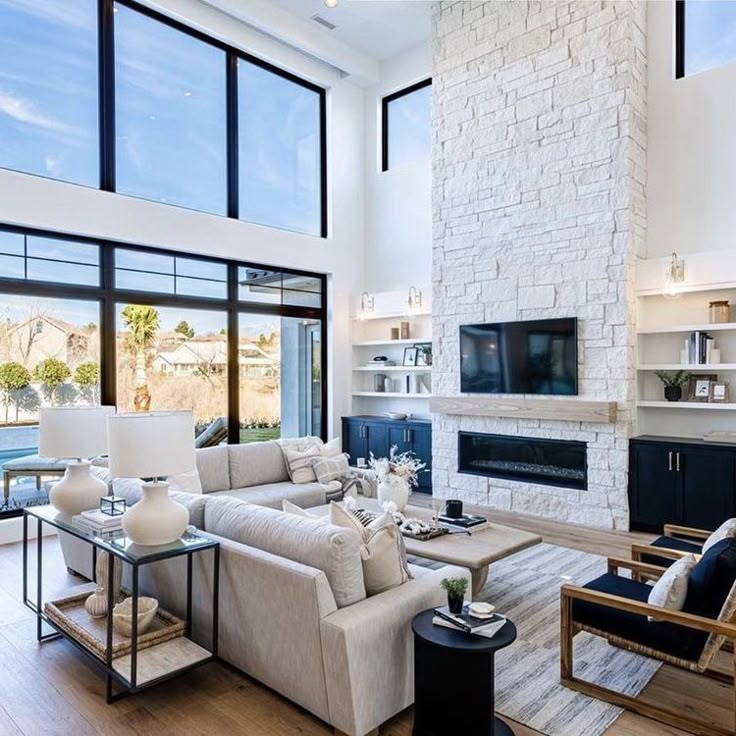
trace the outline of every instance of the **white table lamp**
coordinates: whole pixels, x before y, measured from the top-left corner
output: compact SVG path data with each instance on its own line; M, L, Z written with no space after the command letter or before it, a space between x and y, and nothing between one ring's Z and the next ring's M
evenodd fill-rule
M39 453L42 457L76 459L68 463L64 478L52 486L49 496L51 504L63 513L74 514L98 506L100 498L108 494L108 488L104 481L90 475L90 462L83 459L107 454L107 418L115 413L115 407L109 406L91 407L44 407L39 410Z
M128 538L135 543L150 546L167 544L179 538L189 523L188 510L168 497L169 484L160 478L193 470L196 466L194 444L194 419L191 411L162 411L147 413L116 414L108 418L110 470L113 478L134 478L153 479L142 484L142 500L128 509L123 516L122 524Z

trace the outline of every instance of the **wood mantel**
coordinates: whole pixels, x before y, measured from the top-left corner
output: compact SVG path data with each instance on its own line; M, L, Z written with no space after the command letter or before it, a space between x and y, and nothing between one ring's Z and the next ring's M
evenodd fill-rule
M433 397L430 401L430 409L431 413L458 415L483 416L516 418L575 421L601 423L612 423L616 421L617 406L616 402L584 400L575 398L558 399L544 398L513 398L497 396L486 396Z

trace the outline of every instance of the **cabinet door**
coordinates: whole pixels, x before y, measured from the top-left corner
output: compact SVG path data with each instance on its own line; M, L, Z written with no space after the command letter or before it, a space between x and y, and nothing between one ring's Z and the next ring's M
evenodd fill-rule
M351 465L356 465L359 457L367 458L367 435L364 422L354 419L347 418L343 420L343 449L350 457L350 461Z
M401 453L413 450L408 428L404 423L398 426L388 425L388 440L389 448L396 446L396 452Z
M679 465L683 483L683 522L688 526L705 529L714 529L727 519L734 516L734 484L735 468L734 453L728 450L712 450L700 447L680 447L675 449L679 454Z
M365 424L366 446L366 458L372 453L377 457L387 457L389 452L387 427L382 423L375 423L371 422Z
M632 529L661 532L664 523L682 523L681 483L682 473L677 473L675 450L671 445L663 443L662 445L631 444L631 472L629 482L629 489L631 524Z
M427 466L419 473L417 490L421 492L431 493L432 487L432 477L431 473L432 463L432 443L431 426L424 427L413 427L409 430L413 453Z

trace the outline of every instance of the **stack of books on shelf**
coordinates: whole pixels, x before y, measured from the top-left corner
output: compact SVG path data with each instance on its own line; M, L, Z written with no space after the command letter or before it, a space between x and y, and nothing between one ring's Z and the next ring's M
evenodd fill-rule
M490 638L494 636L506 624L506 618L495 612L487 617L479 618L470 614L468 608L469 604L465 604L461 614L450 613L449 608L445 606L434 609L433 624L440 626Z
M373 367L378 367L395 366L396 364L395 360L390 360L379 356L379 357L371 359L368 361L367 365Z
M122 529L122 515L111 516L103 513L98 509L93 509L84 511L72 517L72 522L77 525L88 531L98 534L117 532Z
M688 363L692 365L699 364L708 364L712 362L712 351L715 346L715 340L704 331L697 331L690 334L685 341L685 349L687 353Z

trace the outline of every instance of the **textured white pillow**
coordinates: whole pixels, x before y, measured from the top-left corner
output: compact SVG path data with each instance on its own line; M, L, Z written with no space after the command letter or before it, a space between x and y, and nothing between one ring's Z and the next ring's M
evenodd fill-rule
M348 476L350 472L347 454L341 453L331 457L320 456L312 460L312 465L318 482L322 484L326 484L332 481Z
M653 587L648 597L649 604L673 610L682 610L687 594L690 573L696 562L694 555L689 554L674 562L657 581ZM650 621L656 620L656 616L649 616Z
M302 484L312 482L316 482L317 479L312 466L312 460L320 455L318 447L311 447L305 451L283 449L283 453L292 482L296 484Z
M706 540L703 545L702 551L703 555L708 549L724 539L729 538L736 537L736 518L731 518L726 521L717 528Z
M203 490L197 467L192 470L187 472L169 476L167 480L170 484L171 490L192 494L202 494Z
M341 441L339 437L336 437L323 444L320 448L320 454L324 457L333 457L342 454Z

